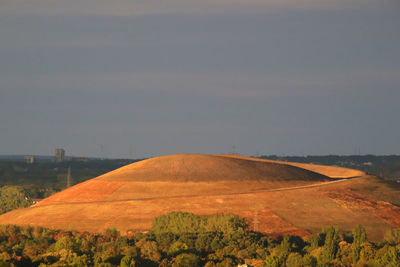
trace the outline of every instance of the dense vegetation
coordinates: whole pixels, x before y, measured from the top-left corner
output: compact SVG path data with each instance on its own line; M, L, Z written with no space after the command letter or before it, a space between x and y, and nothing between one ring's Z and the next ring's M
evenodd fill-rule
M400 266L400 230L393 229L386 235L385 239L378 243L369 242L364 229L360 225L351 233L345 234L332 227L324 228L322 232L305 239L295 236L285 236L275 239L263 234L246 230L247 223L244 219L233 215L199 216L187 213L178 212L159 217L154 220L154 230L147 233L138 233L134 235L122 236L114 229L109 229L103 234L82 233L73 231L58 231L37 227L25 226L21 227L10 225L0 227L0 266L128 266L235 266L245 262L254 266ZM200 231L196 231L197 226L202 226ZM214 231L210 231L213 227L217 227ZM175 218L176 224L172 223Z
M0 188L0 214L10 211L14 209L25 207L29 207L33 203L32 201L28 196L27 192L25 191L23 187L19 186L4 186Z
M232 232L236 231L240 229L244 229L248 227L248 222L243 218L230 214L221 214L205 216L197 215L192 214L183 212L175 212L157 217L153 220L153 232L157 234L168 233L178 234L195 233L222 232Z

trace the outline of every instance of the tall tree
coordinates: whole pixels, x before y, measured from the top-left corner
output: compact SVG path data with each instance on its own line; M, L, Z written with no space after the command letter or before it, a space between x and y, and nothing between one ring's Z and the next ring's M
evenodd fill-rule
M352 251L352 255L353 263L357 263L359 261L360 257L361 245L365 242L367 241L367 237L365 229L360 225L358 225L353 232L353 238Z
M334 227L332 226L325 229L324 228L325 236L325 240L322 252L322 256L323 260L328 261L330 261L334 259L338 250L339 239L338 230Z

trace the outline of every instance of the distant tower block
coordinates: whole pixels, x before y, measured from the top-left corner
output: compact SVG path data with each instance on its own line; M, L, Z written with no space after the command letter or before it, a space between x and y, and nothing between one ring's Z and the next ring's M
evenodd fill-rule
M35 157L33 156L25 156L24 160L25 158L25 163L29 164L33 164L35 161Z
M56 163L61 162L63 162L65 159L65 150L60 148L57 148L55 151L55 159L54 159Z

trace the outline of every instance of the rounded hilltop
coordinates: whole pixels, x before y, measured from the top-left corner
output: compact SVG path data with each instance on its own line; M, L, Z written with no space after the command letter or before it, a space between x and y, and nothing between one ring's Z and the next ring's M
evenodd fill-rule
M180 154L175 155L161 156L145 160L128 165L108 173L97 178L97 179L107 181L158 181L181 182L202 182L225 181L274 181L297 180L327 180L326 176L297 167L275 162L257 161L252 158L246 157L237 158L221 155Z
M252 158L236 158L222 155L178 154L152 158L131 164L69 188L42 201L36 205L46 205L65 202L109 201L193 195L212 195L230 193L239 193L263 189L272 189L297 185L303 185L330 180L329 177L307 170L281 163L258 161Z

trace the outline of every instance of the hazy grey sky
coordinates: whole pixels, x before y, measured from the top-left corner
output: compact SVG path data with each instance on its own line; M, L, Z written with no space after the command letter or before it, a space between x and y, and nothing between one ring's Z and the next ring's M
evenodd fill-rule
M69 155L99 156L101 144L107 157L128 157L131 150L134 157L178 153L229 153L235 145L239 153L247 155L264 154L302 155L309 154L351 154L360 149L362 154L400 154L400 2L396 0L218 0L148 0L144 1L74 0L0 0L0 154L52 154L56 147L64 147Z

